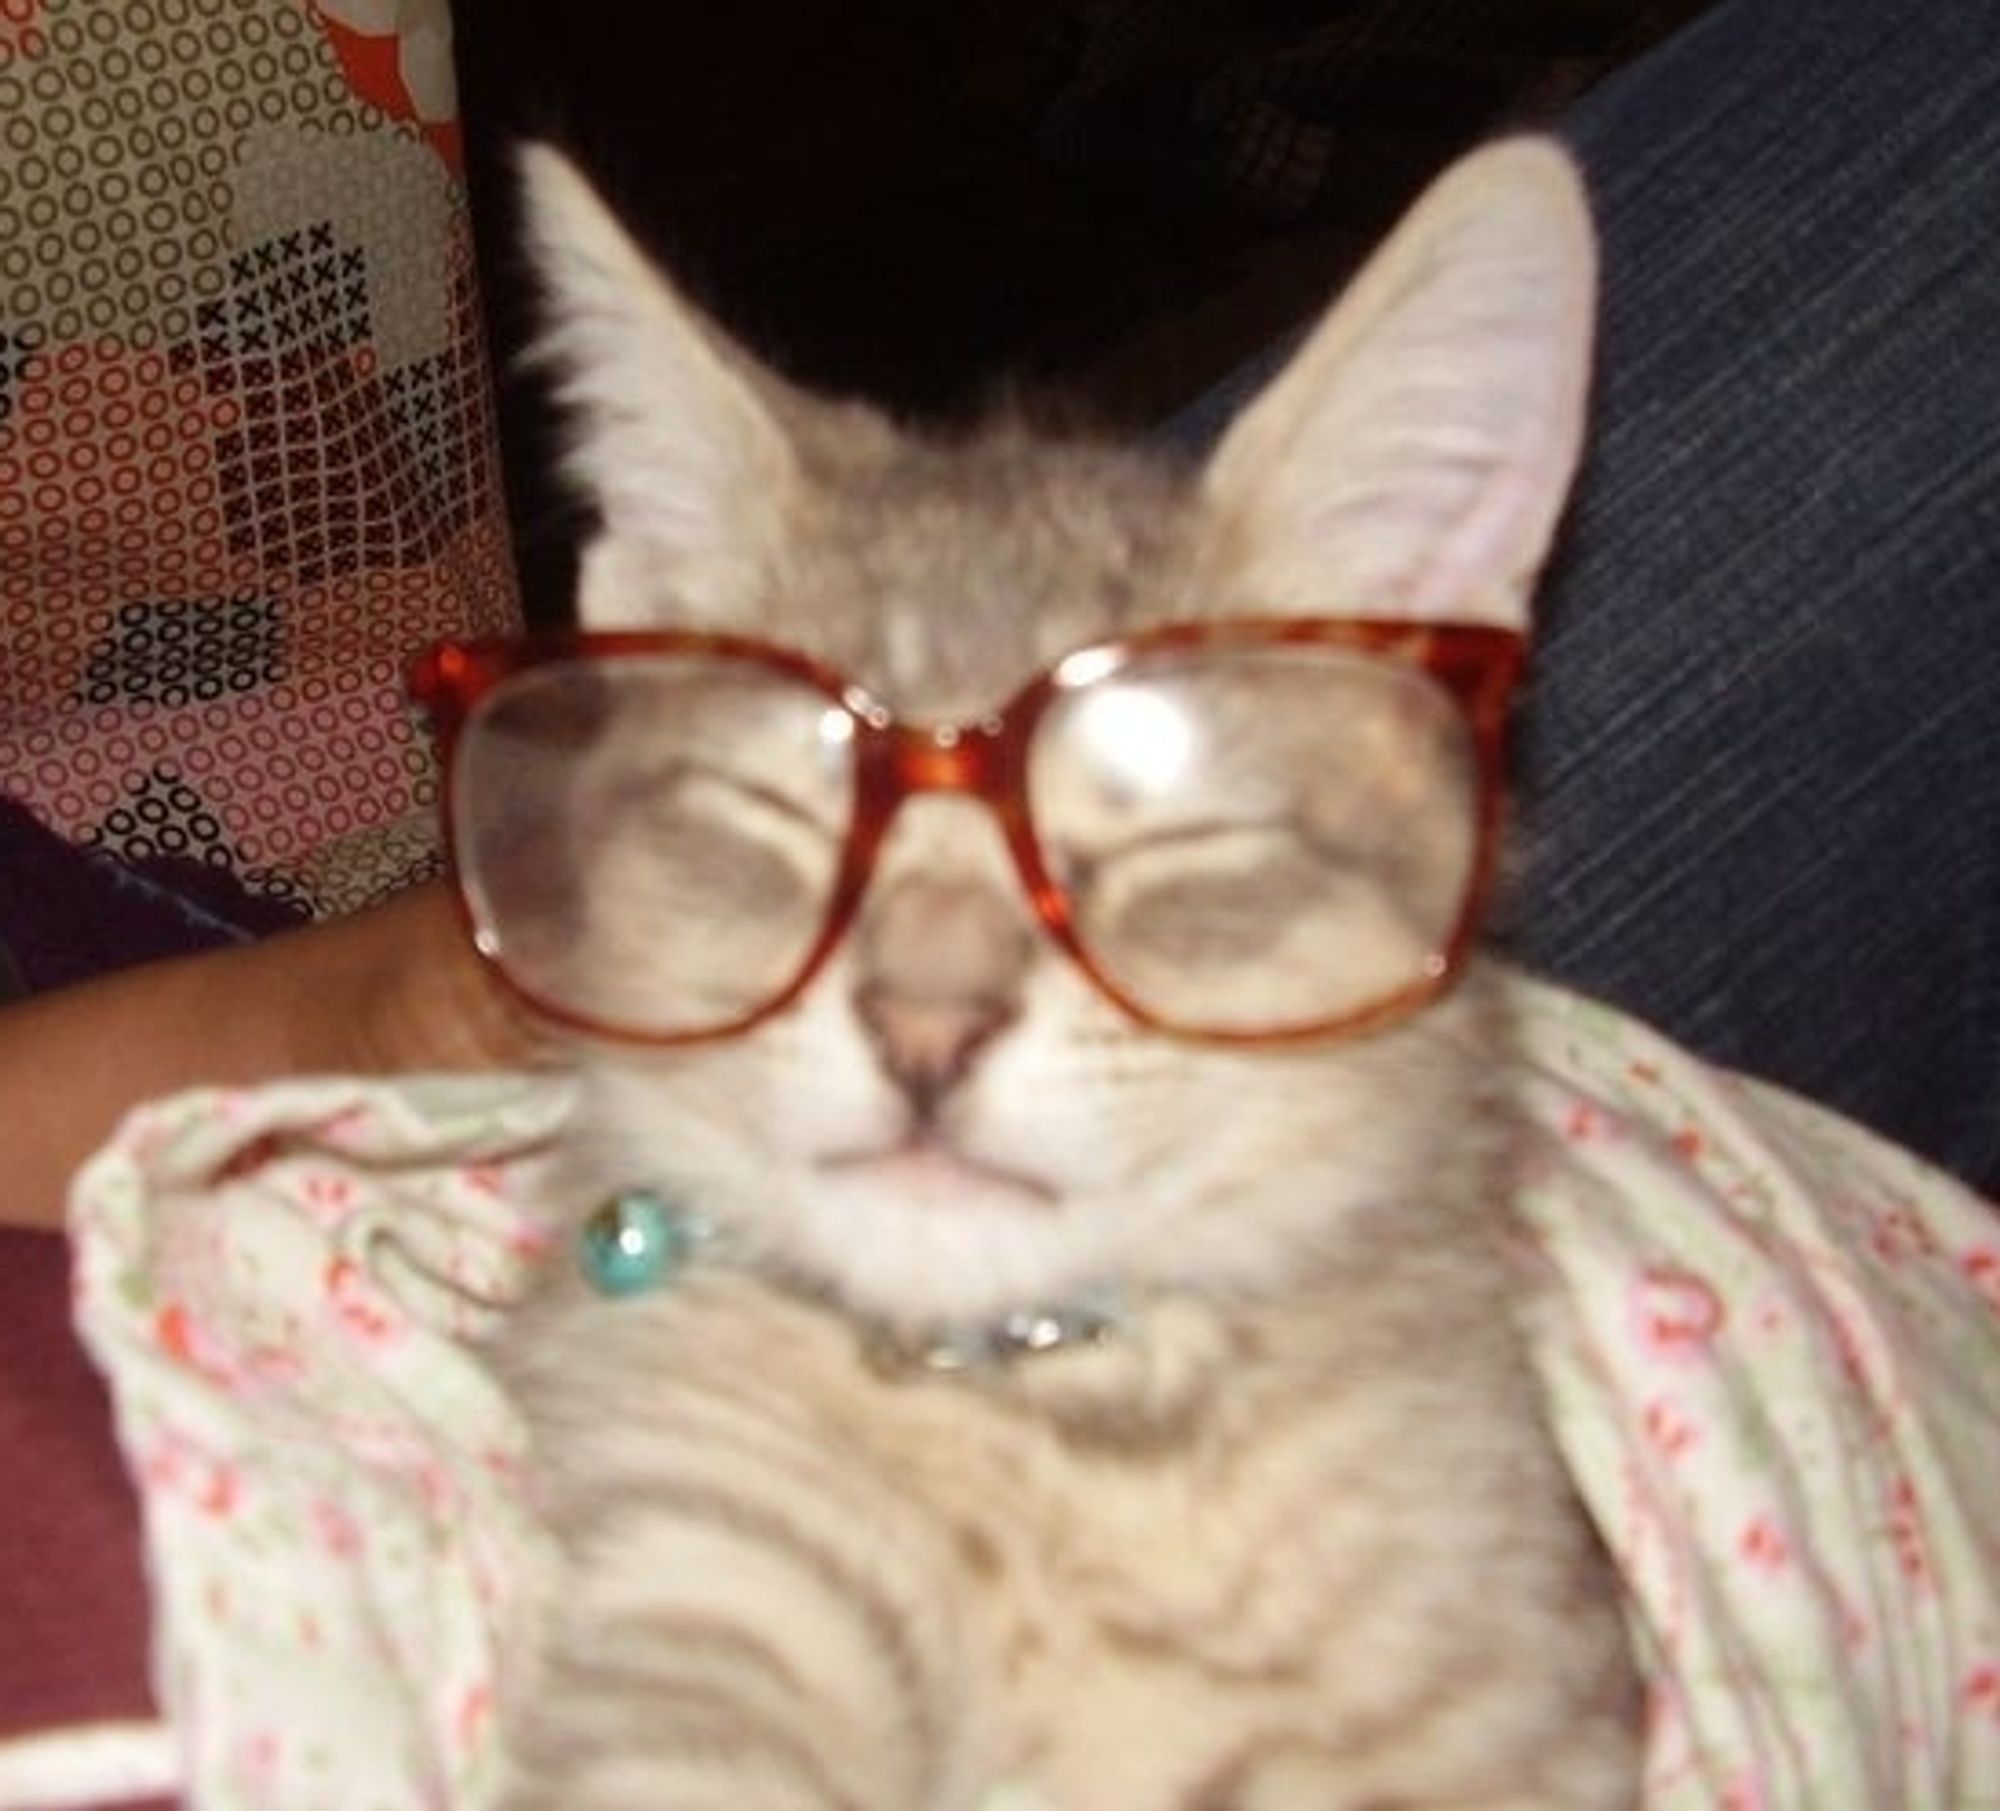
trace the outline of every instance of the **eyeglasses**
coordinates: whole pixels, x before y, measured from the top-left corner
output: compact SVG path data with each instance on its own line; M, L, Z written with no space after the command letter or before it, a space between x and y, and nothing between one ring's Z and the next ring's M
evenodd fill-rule
M808 655L738 635L670 632L575 633L444 644L421 658L411 681L441 740L450 862L474 942L516 994L547 1017L599 1036L665 1045L742 1033L796 1000L851 926L898 808L916 793L961 794L990 810L1039 925L1101 992L1138 1023L1172 1035L1247 1044L1365 1030L1410 1010L1445 988L1461 964L1493 866L1505 715L1522 662L1522 639L1504 628L1347 619L1254 619L1167 625L1068 654L976 722L905 724L858 685Z

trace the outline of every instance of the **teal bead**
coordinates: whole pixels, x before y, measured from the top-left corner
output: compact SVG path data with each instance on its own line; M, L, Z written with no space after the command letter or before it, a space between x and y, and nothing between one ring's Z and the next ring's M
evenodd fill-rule
M687 1218L662 1196L647 1190L631 1190L613 1197L590 1216L579 1236L577 1254L582 1276L602 1295L617 1298L640 1294L668 1283L687 1258L694 1236Z

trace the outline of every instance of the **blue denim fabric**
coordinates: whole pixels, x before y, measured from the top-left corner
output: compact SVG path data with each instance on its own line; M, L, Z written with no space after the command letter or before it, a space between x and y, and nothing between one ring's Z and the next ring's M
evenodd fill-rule
M1603 335L1594 439L1541 613L1536 675L1521 734L1518 947L1535 965L1638 1012L1713 1059L1764 1074L1844 1109L1992 1189L2000 1186L2000 6L1977 0L1732 0L1585 101L1567 129L1590 174L1604 237Z
M1587 168L1604 242L1602 337L1592 443L1539 613L1538 647L1517 750L1517 856L1501 934L1526 962L1642 1016L1713 1060L1771 1077L1872 1124L1989 1190L2000 1191L2000 5L1993 0L1730 0L1588 97L1564 128ZM1287 342L1173 423L1170 438L1198 445L1284 360Z

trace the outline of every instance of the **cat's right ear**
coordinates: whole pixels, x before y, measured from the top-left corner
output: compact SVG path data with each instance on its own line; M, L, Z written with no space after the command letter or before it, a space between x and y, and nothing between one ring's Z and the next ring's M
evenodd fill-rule
M599 629L732 619L772 585L783 553L785 524L802 477L795 449L753 375L755 362L685 300L642 252L573 164L547 146L527 145L519 153L527 244L543 291L544 323L534 360L552 372L570 423L565 467L602 518L602 534L584 550L578 606L582 626Z

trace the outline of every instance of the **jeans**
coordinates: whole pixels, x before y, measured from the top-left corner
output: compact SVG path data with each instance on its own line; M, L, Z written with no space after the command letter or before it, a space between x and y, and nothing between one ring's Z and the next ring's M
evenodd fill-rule
M1594 438L1540 609L1535 673L1517 746L1519 876L1511 940L1530 963L1643 1016L1713 1060L1757 1072L1845 1110L1991 1190L2000 1188L2000 6L1985 0L1731 0L1586 99L1565 129L1590 177L1604 241L1604 297Z
M2000 4L1993 0L1727 0L1581 102L1562 130L1586 166L1603 242L1603 300L1593 436L1537 612L1537 648L1517 734L1515 856L1498 931L1512 955L1649 1021L1711 1060L1771 1078L1874 1126L1990 1192L2000 1192ZM1290 343L1274 348L1171 426L1172 438L1201 442L1282 363Z

